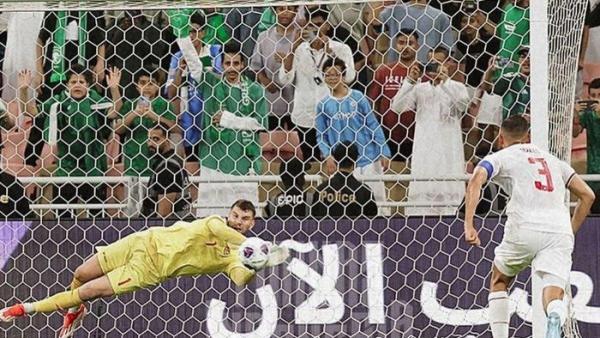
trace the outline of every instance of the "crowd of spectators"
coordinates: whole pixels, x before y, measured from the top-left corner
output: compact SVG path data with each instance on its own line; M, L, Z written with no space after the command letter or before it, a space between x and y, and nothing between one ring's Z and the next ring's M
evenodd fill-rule
M271 216L332 216L389 215L392 211L384 206L392 194L383 181L360 183L355 177L407 172L422 177L454 177L467 173L480 158L497 149L497 129L503 119L515 114L529 114L529 0L437 1L411 0L318 5L163 11L85 12L12 13L4 16L8 21L3 50L3 99L9 107L15 106L16 129L27 129L26 146L19 148L25 165L43 170L56 177L109 175L113 161L121 164L119 173L130 178L129 193L108 183L56 183L50 199L56 204L122 202L130 203L126 216L182 217L197 208L196 214L223 213L235 199L244 198L258 203L260 184L239 179L269 171L261 153L260 135L280 130L298 136L299 155L280 161L282 186L269 192L266 213ZM398 198L413 205L401 211L407 215L453 215L464 196L463 182L443 181L410 182L407 195ZM593 80L576 105L574 137L585 129L588 135L588 173L600 173L598 129L600 79ZM589 7L581 64L585 64L585 49L597 48L590 39L599 7ZM313 168L315 162L329 179L315 189L308 189L304 175ZM119 146L116 160L107 158L107 143ZM188 175L200 177L201 183L195 187L189 183ZM46 147L56 160L43 161Z

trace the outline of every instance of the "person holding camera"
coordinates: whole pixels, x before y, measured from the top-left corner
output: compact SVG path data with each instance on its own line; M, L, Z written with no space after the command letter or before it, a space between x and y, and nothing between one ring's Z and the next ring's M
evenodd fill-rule
M416 111L416 119L413 154L411 164L411 174L420 177L433 177L437 178L460 175L464 174L465 166L461 125L461 120L466 110L470 100L465 84L450 79L446 65L438 62L431 62L426 65L424 75L419 64L413 65L409 70L408 76L403 80L401 88L392 101L392 110L399 114L411 110ZM464 183L460 181L435 181L410 182L409 186L408 197L409 202L424 205L432 202L432 206L414 207L405 208L406 215L454 215L464 195ZM442 208L435 205L447 205Z
M291 52L283 58L281 68L278 75L280 83L285 86L295 83L295 92L293 109L291 115L291 120L299 134L301 143L301 149L304 161L318 161L320 156L317 144L317 136L315 128L316 108L317 103L329 93L321 70L324 63L329 57L335 57L343 60L347 67L343 81L348 84L352 83L356 77L356 73L353 60L353 54L349 46L343 43L330 39L327 35L331 27L327 21L329 12L320 6L315 9L306 11L305 16L307 23L302 30L297 33Z
M573 117L573 137L577 137L585 128L587 136L587 174L600 174L600 78L596 78L590 82L588 89L588 100L578 100L575 106L575 111ZM592 206L592 213L600 213L600 199L597 198ZM587 182L598 195L600 191L600 182Z
M519 50L518 71L514 72L505 72L493 82L492 93L502 97L503 115L503 120L513 115L529 115L530 111L531 90L530 87L530 62L529 47L523 45ZM492 76L497 70L501 70L513 67L514 62L509 59L500 56L493 58L489 68L484 76L485 88L489 89L489 83Z

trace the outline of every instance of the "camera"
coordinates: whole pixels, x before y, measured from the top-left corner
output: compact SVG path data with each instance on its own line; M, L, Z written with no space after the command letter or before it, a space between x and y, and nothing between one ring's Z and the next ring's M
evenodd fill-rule
M499 57L496 61L496 66L500 68L502 68L508 66L511 62L512 61L508 58L504 57Z
M597 103L599 102L595 100L581 100L576 103L583 105L584 105L585 109L584 107L585 110L589 110L593 109L592 106Z

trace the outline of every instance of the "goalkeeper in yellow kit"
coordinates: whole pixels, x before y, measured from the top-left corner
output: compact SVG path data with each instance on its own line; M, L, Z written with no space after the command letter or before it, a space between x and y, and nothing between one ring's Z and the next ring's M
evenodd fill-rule
M247 284L255 274L255 270L245 266L239 258L237 249L247 238L243 235L254 226L255 209L251 201L239 200L232 206L227 221L218 216L213 216L191 222L178 222L169 227L152 227L147 230L129 235L105 247L97 247L97 252L75 270L72 283L69 291L62 292L40 301L31 303L20 303L0 310L0 320L7 321L29 314L69 309L65 317L60 337L69 337L84 316L86 310L83 302L102 297L109 297L155 286L168 279L179 276L192 276L225 273L237 285L241 286ZM272 266L283 262L287 256L287 252L277 257L270 257L267 265Z

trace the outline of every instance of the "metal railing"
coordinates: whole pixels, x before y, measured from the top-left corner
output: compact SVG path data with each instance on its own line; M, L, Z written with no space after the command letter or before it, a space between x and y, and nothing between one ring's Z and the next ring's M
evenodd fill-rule
M88 183L93 184L122 184L129 186L133 184L133 177L125 176L98 176L96 177L17 177L23 184L46 185L71 183L76 184ZM383 175L356 175L357 179L364 182L427 182L466 181L470 178L469 174L448 176L430 177L406 174L385 174ZM190 183L196 184L211 183L277 183L282 181L278 175L251 175L218 179L207 179L200 176L189 176ZM128 203L94 204L61 204L45 203L43 204L32 204L31 209L35 210L96 209L115 209L122 210L127 207ZM389 201L377 203L379 207L457 207L460 205L451 205L447 203L433 202L418 202ZM307 182L319 184L327 178L320 175L304 175ZM201 205L193 202L192 207L196 209L224 208L229 206L213 205ZM589 174L580 176L586 181L600 181L600 174ZM149 177L142 177L137 181L145 184L149 182ZM257 206L261 209L267 205L264 201Z

